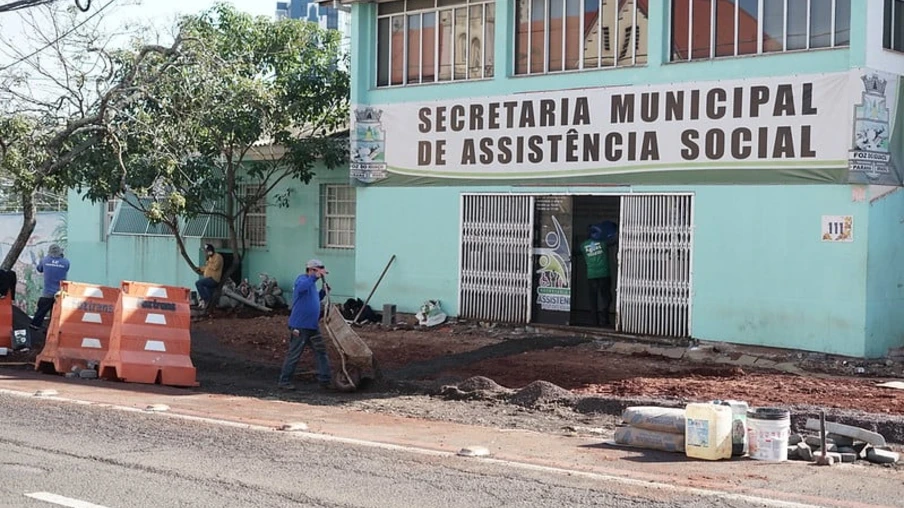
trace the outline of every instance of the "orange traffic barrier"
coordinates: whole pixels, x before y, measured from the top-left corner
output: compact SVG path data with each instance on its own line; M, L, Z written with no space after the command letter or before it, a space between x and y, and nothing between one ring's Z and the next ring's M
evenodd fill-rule
M13 319L11 294L7 294L6 296L0 297L0 347L11 348L12 346L12 341Z
M115 314L109 349L106 356L100 365L100 377L107 379L117 379L127 382L189 387L199 385L196 381L196 370L190 359L190 290L185 288L127 281L122 281L120 296L115 308Z
M114 312L120 290L116 288L66 281L62 281L56 297L56 302L53 308L44 348L35 361L35 369L50 373L66 373L76 367L80 370L88 368L88 364L92 362L98 363L105 358L114 321Z

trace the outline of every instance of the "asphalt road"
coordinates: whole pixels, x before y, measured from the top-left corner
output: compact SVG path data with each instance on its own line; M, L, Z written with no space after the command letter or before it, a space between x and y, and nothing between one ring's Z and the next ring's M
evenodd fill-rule
M156 414L134 413L35 399L16 398L0 394L0 507L70 506L74 508L119 507L275 507L298 506L356 507L430 507L569 506L651 507L770 506L756 500L708 496L691 492L651 489L637 484L542 470L531 470L479 459L430 455L313 440L281 432L253 430L175 419Z

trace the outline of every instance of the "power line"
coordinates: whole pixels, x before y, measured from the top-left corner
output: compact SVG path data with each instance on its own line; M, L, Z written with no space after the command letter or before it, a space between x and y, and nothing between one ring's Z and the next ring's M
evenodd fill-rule
M8 65L0 67L0 73L29 59L64 39L83 26L90 20L98 15L116 1L114 0L110 0L105 4L103 5L96 11L58 37L54 40L41 47L29 54L20 58ZM43 1L48 4L47 0L20 0L23 1ZM90 7L90 0L89 0L88 4ZM56 0L48 0L52 1Z
M0 5L0 13L7 12L49 4L57 0L17 0L7 4Z

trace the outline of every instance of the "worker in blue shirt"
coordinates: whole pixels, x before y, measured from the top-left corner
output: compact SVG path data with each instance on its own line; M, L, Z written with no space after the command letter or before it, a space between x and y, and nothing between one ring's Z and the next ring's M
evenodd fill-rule
M37 308L30 325L31 330L36 330L42 327L47 313L51 311L55 302L55 295L60 289L60 283L67 278L70 265L70 261L65 258L61 246L54 244L48 248L48 255L41 260L36 268L37 272L42 273L44 278L44 283L43 292L37 303Z
M331 371L325 343L319 329L319 321L321 313L321 302L330 286L322 279L328 272L319 259L311 259L306 264L306 271L297 278L294 284L292 306L288 322L289 332L289 350L279 378L278 387L284 390L294 390L295 386L291 382L305 347L309 344L314 352L318 371L317 375L321 388L331 389ZM322 289L317 290L316 283L319 278L322 282Z

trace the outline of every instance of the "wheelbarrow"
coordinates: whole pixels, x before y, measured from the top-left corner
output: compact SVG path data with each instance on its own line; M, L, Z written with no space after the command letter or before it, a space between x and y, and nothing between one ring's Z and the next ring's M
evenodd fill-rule
M333 373L333 384L337 390L345 392L352 392L381 377L381 373L371 350L352 328L340 312L338 306L333 304L330 299L328 291L325 297L326 308L322 320L322 327L331 340L338 354L340 361L340 368Z

